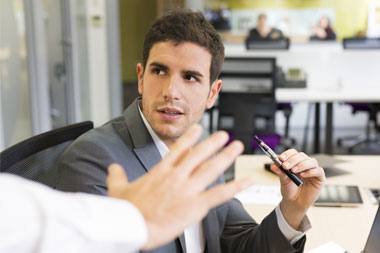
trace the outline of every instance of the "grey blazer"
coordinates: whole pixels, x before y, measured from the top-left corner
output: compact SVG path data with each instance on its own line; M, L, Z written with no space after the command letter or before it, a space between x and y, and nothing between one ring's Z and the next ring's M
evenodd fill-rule
M105 181L107 174L107 167L112 163L118 163L123 166L130 181L135 180L146 173L161 160L160 154L142 120L138 110L138 97L124 112L124 116L116 118L102 126L86 133L80 137L64 152L58 163L59 178L56 188L63 191L92 193L106 196L107 190ZM277 224L276 215L273 211L258 225L244 209L236 198L211 210L202 222L206 242L205 251L210 252L302 252L306 238L304 237L293 246L288 241L281 232ZM156 253L187 252L183 234L175 241L151 251ZM224 182L223 175L212 185Z

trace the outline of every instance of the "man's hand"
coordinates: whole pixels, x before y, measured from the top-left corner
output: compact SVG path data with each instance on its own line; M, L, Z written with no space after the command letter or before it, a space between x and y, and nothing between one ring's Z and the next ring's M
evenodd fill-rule
M283 160L283 168L286 170L290 170L298 175L303 180L303 184L299 187L296 186L287 175L280 170L280 168L273 163L271 166L271 170L275 172L280 177L281 187L281 191L283 198L280 204L280 208L283 215L289 225L296 229L298 228L309 207L316 201L323 186L325 181L325 174L323 169L318 164L317 160L309 157L305 154L301 152L298 152L293 148L282 153L279 157L282 162Z
M147 174L141 177L132 183L128 183L127 178L121 166L114 164L110 166L107 181L109 196L127 200L138 208L146 220L148 231L148 241L143 249L152 249L167 243L183 233L185 228L205 217L210 209L231 199L240 191L252 185L251 179L245 179L216 186L206 191L206 187L216 180L243 151L243 146L241 142L235 141L225 148L218 155L211 157L228 142L228 134L224 132L217 132L201 143L193 147L201 136L202 128L198 125L194 125L179 138L173 145L169 154Z

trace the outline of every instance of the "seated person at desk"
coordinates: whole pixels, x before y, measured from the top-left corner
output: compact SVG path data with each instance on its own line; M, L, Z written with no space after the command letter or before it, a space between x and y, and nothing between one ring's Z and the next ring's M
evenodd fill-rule
M283 34L280 30L275 28L271 28L267 23L267 16L264 14L259 14L258 19L256 27L250 30L249 34L248 39L263 39L274 40L283 38Z
M317 25L314 25L312 28L312 35L310 39L313 40L334 40L336 39L336 35L334 31L331 26L329 18L325 16L324 16L322 17L321 17Z
M219 31L227 31L231 29L230 21L231 17L231 11L226 8L228 7L224 4L222 4L220 9L219 10L215 12L217 18L210 20L215 29Z
M102 126L88 132L77 139L59 159L59 181L56 189L67 191L81 191L103 195L107 194L105 164L118 163L124 167L129 179L133 181L145 174L167 154L170 150L174 150L173 143L192 125L201 119L205 110L212 107L223 83L218 79L224 59L224 47L220 37L200 12L178 10L159 18L150 28L145 38L143 50L143 62L137 65L138 87L140 95L125 111L123 116L114 119ZM304 183L299 189L277 166L272 165L271 169L279 175L283 197L281 203L259 224L253 220L236 198L209 211L203 221L186 228L179 238L151 252L287 252L302 252L306 241L305 233L311 226L305 213L318 197L325 180L323 169L318 165L316 160L294 150L288 150L281 155L285 169L291 169L303 179ZM211 186L224 183L223 174Z

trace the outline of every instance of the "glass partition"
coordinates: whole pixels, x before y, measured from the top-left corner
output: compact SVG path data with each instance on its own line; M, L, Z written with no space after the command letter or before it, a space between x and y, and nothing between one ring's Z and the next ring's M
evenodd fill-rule
M0 122L1 123L0 130L0 150L31 136L32 134L32 129L29 94L29 86L27 62L27 54L25 36L25 21L24 2L21 0L15 0L11 1L5 0L0 0L0 67Z

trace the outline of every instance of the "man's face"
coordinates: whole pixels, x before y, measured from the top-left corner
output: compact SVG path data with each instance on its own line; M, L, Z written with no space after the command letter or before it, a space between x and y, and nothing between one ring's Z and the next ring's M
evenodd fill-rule
M267 19L265 15L260 15L258 19L258 26L262 28L263 28L267 25L266 21L267 23Z
M168 146L180 136L191 125L198 122L201 118L205 109L211 108L221 87L221 81L216 79L210 87L210 74L211 54L204 48L193 43L187 42L176 45L171 41L157 43L151 48L145 71L140 63L137 66L138 82L138 90L142 98L142 112L155 132Z
M329 21L326 17L322 17L319 22L319 26L325 29L329 26Z

